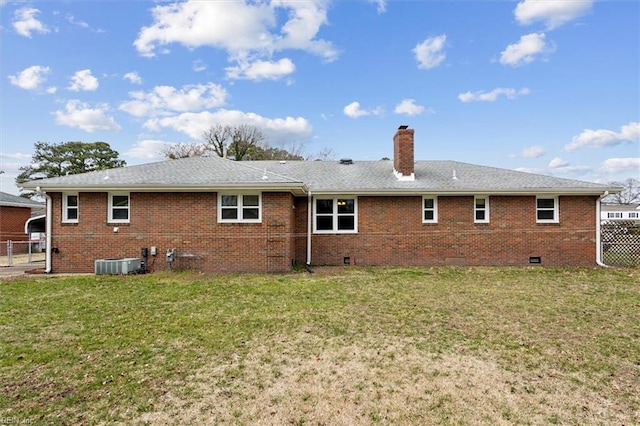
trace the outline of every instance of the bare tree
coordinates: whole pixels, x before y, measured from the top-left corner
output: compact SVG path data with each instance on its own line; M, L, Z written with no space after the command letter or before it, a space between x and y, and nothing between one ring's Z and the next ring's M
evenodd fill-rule
M332 148L324 147L317 154L313 155L308 158L310 160L331 161L335 160L336 158L336 154L333 150Z
M204 144L194 143L179 143L168 146L162 152L162 153L166 159L177 159L203 155L207 152L207 148Z
M221 157L226 157L228 148L230 144L231 134L231 126L227 125L215 124L217 125L212 126L203 133L204 143L207 149L214 152Z
M229 152L234 156L236 161L242 161L244 157L249 155L258 148L261 148L266 138L265 137L261 130L253 126L243 124L239 126L232 128L230 132L231 136L231 141L229 147Z
M606 198L606 202L618 204L631 204L640 203L640 180L635 178L628 178L623 182L619 182L615 181L609 183L609 185L622 187L624 189L619 193L610 195Z
M262 131L256 127L245 124L235 126L216 124L205 131L203 135L206 148L221 157L232 157L237 161L241 161L252 156L258 148L262 148L266 139Z

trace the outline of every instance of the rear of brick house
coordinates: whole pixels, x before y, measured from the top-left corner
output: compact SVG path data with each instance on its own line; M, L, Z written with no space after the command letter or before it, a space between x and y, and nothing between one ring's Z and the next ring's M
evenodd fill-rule
M401 125L394 137L394 161L261 161L237 162L216 157L189 158L30 182L24 187L39 190L47 196L50 248L47 260L49 272L93 272L95 259L140 257L141 248L157 247L157 255L147 260L150 271L168 268L193 269L208 272L284 272L296 265L385 265L408 266L453 265L522 266L534 263L550 266L590 266L597 265L599 198L616 188L590 183L448 161L414 161L414 130ZM167 263L164 255L167 249L176 250L175 262Z

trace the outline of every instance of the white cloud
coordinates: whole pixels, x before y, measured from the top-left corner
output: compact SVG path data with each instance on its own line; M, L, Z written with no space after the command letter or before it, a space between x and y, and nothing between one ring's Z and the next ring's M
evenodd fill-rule
M502 95L508 99L514 99L523 95L527 95L531 92L528 88L524 88L517 90L513 88L497 88L489 92L481 92L483 91L473 92L469 91L458 95L458 99L463 102L492 102L496 101Z
M24 7L15 11L14 14L13 26L17 33L26 37L31 38L33 32L44 34L51 31L40 21L35 17L40 13L39 9Z
M233 79L245 79L257 81L265 79L272 80L276 80L291 74L295 71L295 65L289 58L284 58L276 62L257 60L253 62L249 63L242 61L239 62L238 66L230 67L226 68L228 78Z
M157 6L152 9L153 23L141 29L133 45L141 55L151 57L163 52L163 47L175 43L180 44L190 49L207 46L223 49L227 51L230 61L239 63L239 75L244 75L243 70L255 70L270 62L273 54L286 49L302 50L319 56L328 62L337 58L338 53L331 42L316 38L320 29L327 21L327 12L328 2L324 0L310 0L306 1L282 0L267 2L221 2L189 0L184 2ZM274 73L273 69L266 70L268 78L272 78L292 66L280 61L278 71ZM251 66L253 62L259 62L255 67Z
M155 86L151 92L138 91L129 93L132 100L121 103L119 109L137 117L164 115L170 114L172 112L186 112L222 106L226 101L228 94L223 87L212 83L207 84L187 85L179 89L171 86Z
M558 157L555 157L549 162L548 167L554 169L561 168L569 166L569 162Z
M17 74L8 76L10 83L25 90L37 90L46 80L46 75L50 73L50 67L35 65L25 69Z
M534 61L537 55L545 53L551 53L554 49L547 46L545 40L545 33L532 33L527 35L522 36L517 43L508 45L506 49L501 52L500 63L516 67Z
M66 103L65 111L59 110L54 112L56 124L61 125L78 128L90 133L97 131L118 131L122 128L115 122L114 118L108 115L108 106L104 104L97 105L94 109L87 104L76 100L71 100Z
M585 147L597 147L601 148L626 143L640 143L640 122L631 122L622 126L619 132L603 129L596 130L586 129L581 133L573 138L571 143L567 144L563 149L570 152Z
M395 108L393 113L399 114L403 114L411 116L418 115L425 112L425 107L420 105L415 104L415 99L403 99Z
M537 158L540 157L546 153L544 146L540 145L533 145L535 146L528 147L524 149L521 153L511 155L511 157L533 158Z
M369 0L369 2L374 4L377 5L377 10L378 14L381 14L386 12L386 0Z
M548 29L556 28L585 14L590 11L594 0L558 0L554 1L544 0L522 0L517 6L514 12L517 21L522 25L528 25L534 22L539 21L543 22Z
M98 89L99 83L97 78L92 75L91 70L86 69L84 70L78 71L72 76L71 81L67 89L74 92L83 91L94 91Z
M138 73L136 72L128 72L122 77L126 80L133 84L138 84L138 85L142 84L142 79Z
M194 62L193 60L192 67L193 71L197 72L201 72L206 70L207 68L207 66L204 61L200 60L195 60Z
M514 170L529 173L557 176L576 175L584 175L593 171L592 167L586 166L573 166L561 159L557 159L557 161L552 160L546 168L527 168L523 167L517 168Z
M66 20L70 23L77 26L84 28L90 28L89 24L84 21L78 20L76 20L74 16L70 14L67 14L66 16Z
M421 69L430 69L439 66L447 56L443 52L446 41L446 35L443 34L438 36L427 38L423 42L418 44L412 51L415 55L416 59L419 63L418 67Z
M57 87L53 86L49 87L44 91L48 94L55 94L57 91Z
M262 130L267 138L271 140L298 142L306 140L311 134L312 128L308 121L301 117L269 118L253 113L248 113L236 110L227 110L221 109L214 113L207 111L196 113L188 112L173 117L155 118L149 120L143 125L147 130L158 131L164 128L169 128L185 134L195 140L202 140L203 132L214 125L219 124L235 126L245 124L257 127Z
M374 115L383 115L383 110L379 107L372 109L368 110L364 110L360 108L360 102L354 101L343 108L343 113L348 116L352 118L358 118L363 116Z
M162 152L172 144L169 142L157 140L142 140L137 142L128 150L123 155L133 158L141 158L151 160L164 158Z
M604 161L599 168L599 171L609 174L616 173L623 173L629 171L637 175L640 168L640 157L631 157L627 158L611 158Z

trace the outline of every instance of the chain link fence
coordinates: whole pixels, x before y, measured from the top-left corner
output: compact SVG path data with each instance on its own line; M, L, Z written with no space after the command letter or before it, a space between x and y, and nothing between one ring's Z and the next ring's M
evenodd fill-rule
M602 259L603 263L609 266L630 267L635 267L640 266L640 222L634 221L623 221L625 220L614 221L610 220L602 222L601 227Z
M45 260L45 248L44 241L15 241L9 240L7 241L0 241L0 267L15 266L37 262Z

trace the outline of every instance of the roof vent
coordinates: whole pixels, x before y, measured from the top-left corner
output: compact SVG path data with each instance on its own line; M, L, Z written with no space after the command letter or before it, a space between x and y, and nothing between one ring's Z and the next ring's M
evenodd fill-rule
M340 164L346 165L350 165L354 163L353 162L352 159L348 158L342 158L344 159L340 159Z

